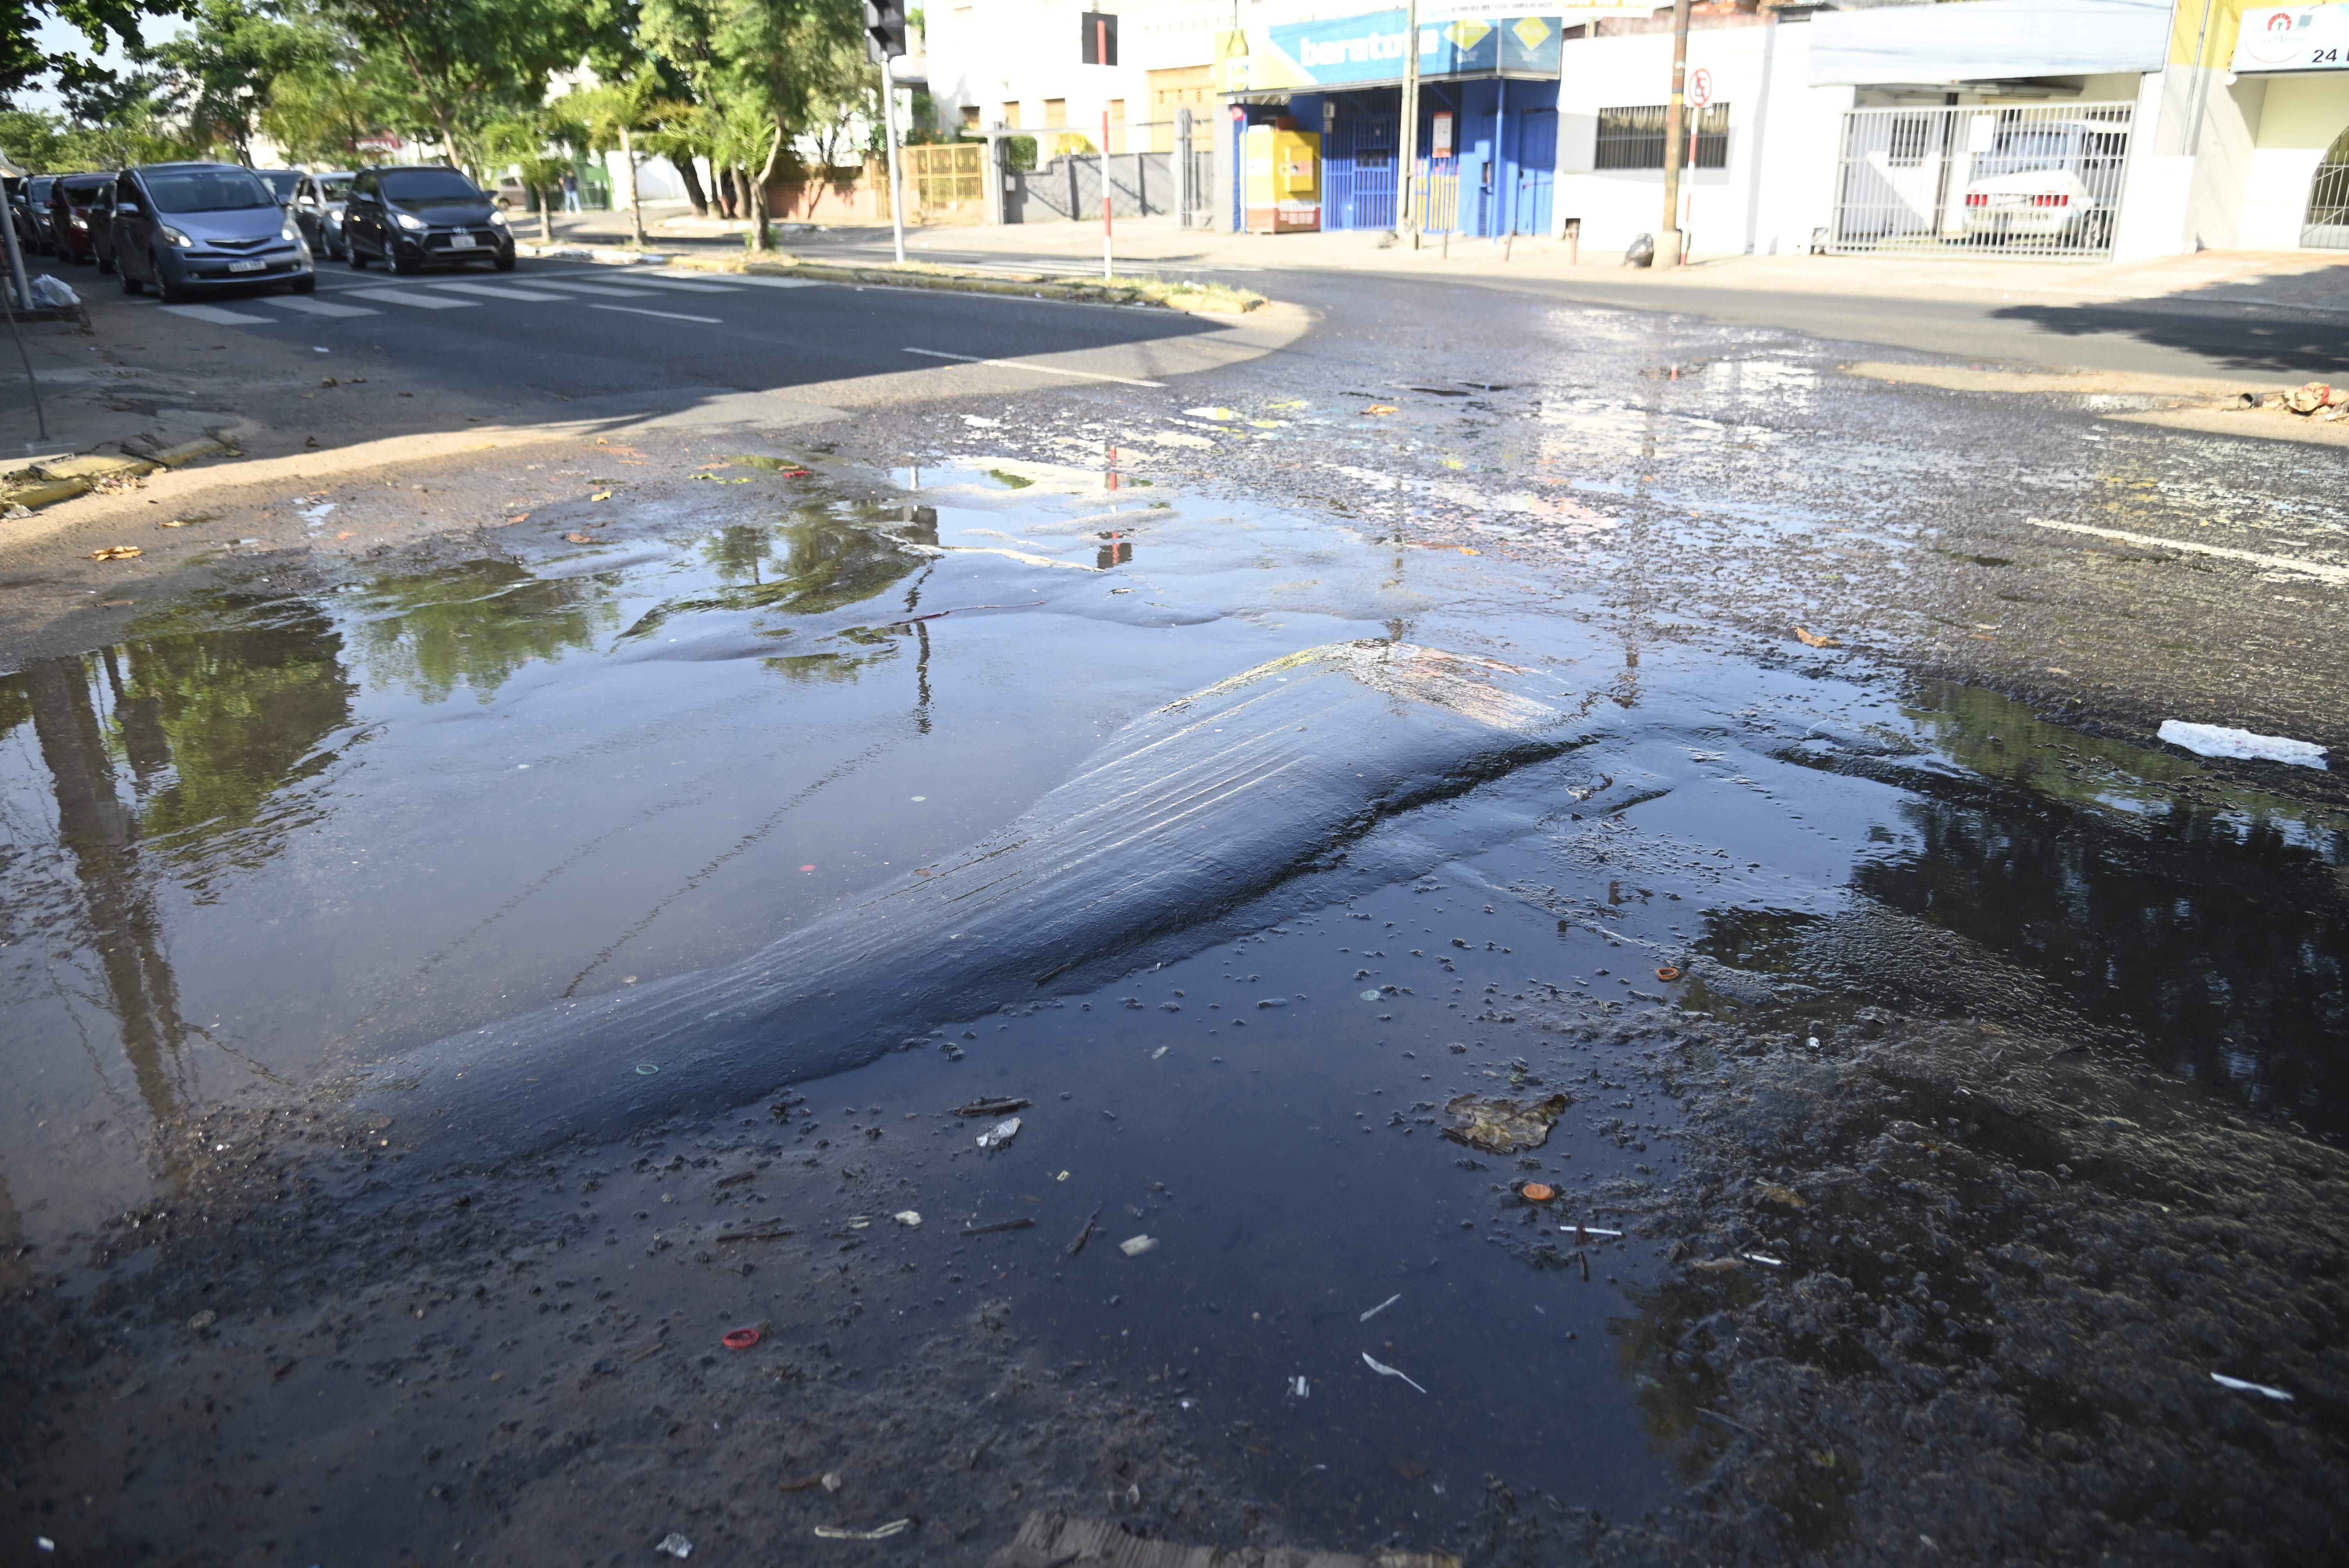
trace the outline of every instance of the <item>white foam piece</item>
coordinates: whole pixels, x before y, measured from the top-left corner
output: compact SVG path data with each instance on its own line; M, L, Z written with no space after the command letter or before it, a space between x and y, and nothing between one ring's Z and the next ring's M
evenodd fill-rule
M2163 721L2158 732L2160 739L2204 756L2238 759L2270 760L2324 769L2329 768L2326 748L2304 741L2258 734L2239 728L2190 723L2171 719Z

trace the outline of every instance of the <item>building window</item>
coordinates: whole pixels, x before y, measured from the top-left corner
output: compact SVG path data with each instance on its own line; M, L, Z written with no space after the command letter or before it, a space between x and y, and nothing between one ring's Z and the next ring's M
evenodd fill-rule
M1666 105L1646 105L1599 109L1599 113L1594 167L1598 170L1662 170L1665 162ZM1694 112L1697 134L1695 167L1702 170L1726 168L1729 119L1729 104L1714 103Z
M1002 104L1002 125L1005 129L1016 130L1021 128L1021 104L1016 101L1007 101Z
M963 129L975 130L980 128L980 110L977 105L968 105L961 108L960 114Z
M1064 128L1068 125L1066 98L1048 98L1043 101L1044 127L1048 129Z

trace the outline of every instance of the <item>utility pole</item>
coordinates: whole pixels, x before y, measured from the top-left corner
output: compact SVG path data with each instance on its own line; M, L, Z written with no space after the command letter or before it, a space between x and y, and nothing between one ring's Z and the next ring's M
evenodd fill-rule
M869 56L880 68L895 264L905 265L904 209L898 139L895 111L895 73L893 61L907 53L907 17L902 0L864 0L864 15Z
M1679 213L1680 185L1682 161L1682 139L1687 115L1685 99L1688 44L1691 11L1690 0L1673 0L1674 36L1671 83L1665 126L1663 213L1652 264L1659 268L1677 266L1682 247Z
M1102 230L1102 277L1105 284L1112 279L1112 201L1110 137L1111 117L1105 106L1102 119L1101 161Z
M885 58L882 63L883 85L883 103L887 150L887 168L890 189L895 263L902 267L905 262L904 232L904 208L898 139L895 111L895 81L891 61Z
M1418 0L1408 0L1397 170L1397 231L1410 233L1413 249L1419 249L1420 226L1415 202L1412 200L1416 170L1419 92L1419 50Z

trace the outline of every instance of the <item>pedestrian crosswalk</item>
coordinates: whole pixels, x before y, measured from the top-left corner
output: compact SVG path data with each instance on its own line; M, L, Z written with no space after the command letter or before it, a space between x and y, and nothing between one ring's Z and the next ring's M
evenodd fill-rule
M527 273L516 279L389 279L333 285L313 295L278 294L236 299L233 304L172 304L157 307L167 314L222 325L279 325L301 318L359 318L400 310L443 311L473 308L491 301L505 304L564 304L706 325L723 325L722 317L657 308L684 294L723 294L745 290L821 286L816 281L769 276L727 275L724 279L682 278L670 273L595 273L593 283L569 275L547 278Z

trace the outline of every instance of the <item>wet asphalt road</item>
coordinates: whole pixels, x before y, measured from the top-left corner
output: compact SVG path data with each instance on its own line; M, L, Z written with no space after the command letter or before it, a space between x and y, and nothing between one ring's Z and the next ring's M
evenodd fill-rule
M678 1528L712 1562L805 1551L812 1528L919 1518L925 1557L981 1562L1034 1505L1114 1516L1174 1540L1452 1549L1475 1561L1905 1560L1916 1534L1995 1560L2325 1550L2307 1510L2342 1474L2330 1294L2338 1258L2349 827L2331 773L2197 759L2152 740L2172 716L2349 745L2339 647L2349 520L2333 450L2178 434L2064 399L1891 388L1843 375L1847 343L1523 293L1308 280L1313 333L1231 368L1165 371L1194 325L1123 313L829 288L605 297L549 269L538 301L416 307L337 284L318 299L373 315L214 323L262 362L331 346L463 407L819 389L899 376L907 346L1090 372L931 370L866 391L851 420L649 428L415 469L436 500L360 481L212 520L264 542L177 558L101 645L26 659L0 686L11 1107L0 1135L12 1226L21 1518L81 1562L195 1546L186 1498L217 1497L202 1545L236 1560L363 1560L351 1543L512 1563L640 1552ZM403 1181L400 1122L350 1126L326 1080L544 1004L618 993L739 958L1001 829L1142 714L1300 648L1343 641L1432 647L1538 676L1544 744L1510 769L1439 781L1244 865L1238 886L1044 984L975 994L860 1067L739 1108L478 1177ZM1503 1152L1443 1140L1457 1094L1571 1097L1543 1144ZM2108 1491L2125 1441L2130 1472L2224 1470L2261 1515ZM2230 1139L2267 1198L2238 1206L2170 1164ZM1031 1100L999 1152L952 1109L983 1095ZM2209 1371L2301 1391L2294 1405L2211 1391ZM616 337L564 338L585 303L619 304ZM693 1071L689 1039L632 1070Z

